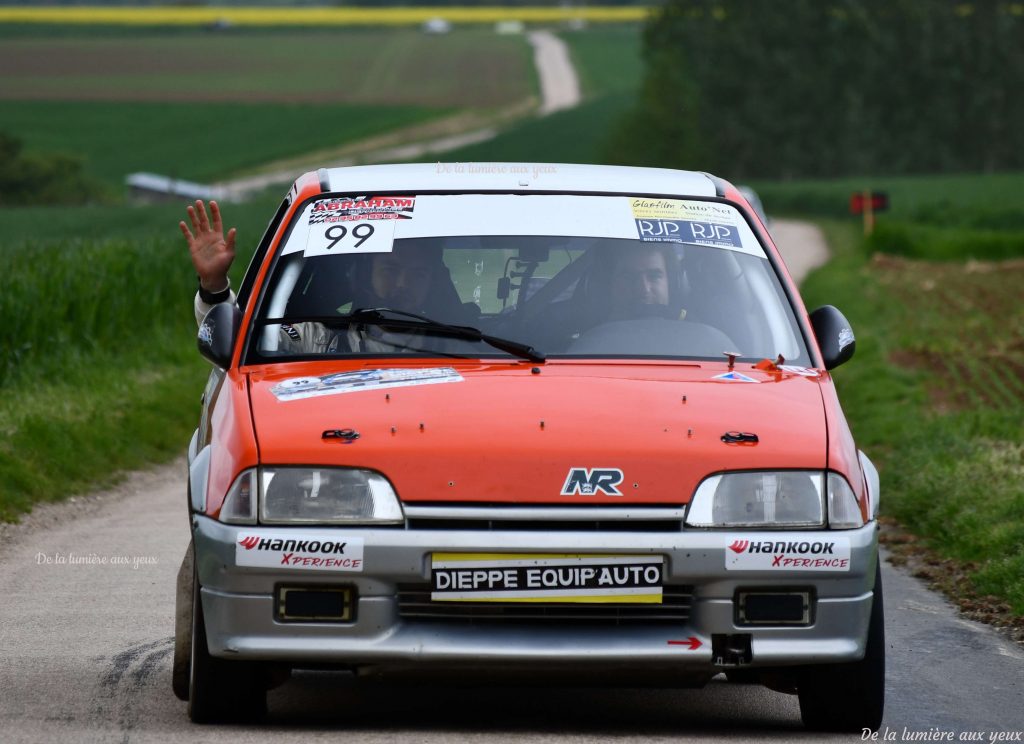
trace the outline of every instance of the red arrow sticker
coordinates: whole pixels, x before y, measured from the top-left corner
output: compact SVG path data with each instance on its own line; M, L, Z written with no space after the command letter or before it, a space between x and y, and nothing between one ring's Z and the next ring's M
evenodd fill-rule
M692 636L685 640L671 640L667 641L668 645L685 646L690 650L695 650L704 644L697 638Z

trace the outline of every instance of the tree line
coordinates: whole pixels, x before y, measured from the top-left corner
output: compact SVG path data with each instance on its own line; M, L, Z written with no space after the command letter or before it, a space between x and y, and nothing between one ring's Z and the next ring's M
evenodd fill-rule
M616 162L712 170L734 178L784 178L865 174L1011 170L1024 167L1024 18L1020 3L991 0L842 0L668 0L646 25L644 33L645 77L636 107L615 134L609 156Z

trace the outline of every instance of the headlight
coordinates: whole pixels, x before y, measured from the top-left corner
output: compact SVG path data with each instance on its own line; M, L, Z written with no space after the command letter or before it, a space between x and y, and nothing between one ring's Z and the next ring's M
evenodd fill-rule
M828 526L833 529L848 529L863 526L859 505L851 488L841 474L818 471L770 471L725 473L709 477L700 484L687 511L686 524L695 527L808 528ZM826 501L828 509L826 521Z
M314 523L319 524L391 524L404 522L404 515L396 494L385 477L373 471L347 468L264 468L247 469L239 475L229 490L219 515L219 521L232 524L257 524L257 503L260 524Z
M712 476L700 484L688 510L686 522L691 526L708 527L819 527L825 524L822 482L824 474L820 471L780 471L776 472L747 472L729 473Z
M402 523L404 516L396 494L385 476L372 471L348 468L281 468L259 468L260 491L259 518L262 524L306 523L335 524Z

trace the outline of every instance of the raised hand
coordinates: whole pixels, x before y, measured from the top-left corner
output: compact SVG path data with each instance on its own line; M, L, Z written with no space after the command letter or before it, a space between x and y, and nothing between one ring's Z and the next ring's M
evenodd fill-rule
M219 207L215 200L209 203L212 222L208 216L202 200L196 200L194 206L188 206L187 211L192 230L183 220L178 224L187 241L193 264L202 286L208 292L220 292L228 287L228 271L234 259L235 251L236 228L231 228L225 236Z

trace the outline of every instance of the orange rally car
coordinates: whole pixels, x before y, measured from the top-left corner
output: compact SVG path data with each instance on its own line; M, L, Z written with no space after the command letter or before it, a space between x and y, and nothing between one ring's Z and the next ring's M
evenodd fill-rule
M877 541L878 474L850 436L828 371L852 357L855 342L847 320L830 305L808 314L765 227L735 187L708 174L654 169L564 165L438 164L353 167L306 173L295 182L259 244L234 302L198 306L200 351L214 364L188 457L192 540L179 576L174 688L196 722L262 714L268 688L284 681L292 668L334 668L364 675L543 676L547 679L607 678L617 685L701 686L720 673L798 695L805 725L853 732L880 725L884 694L884 641Z

